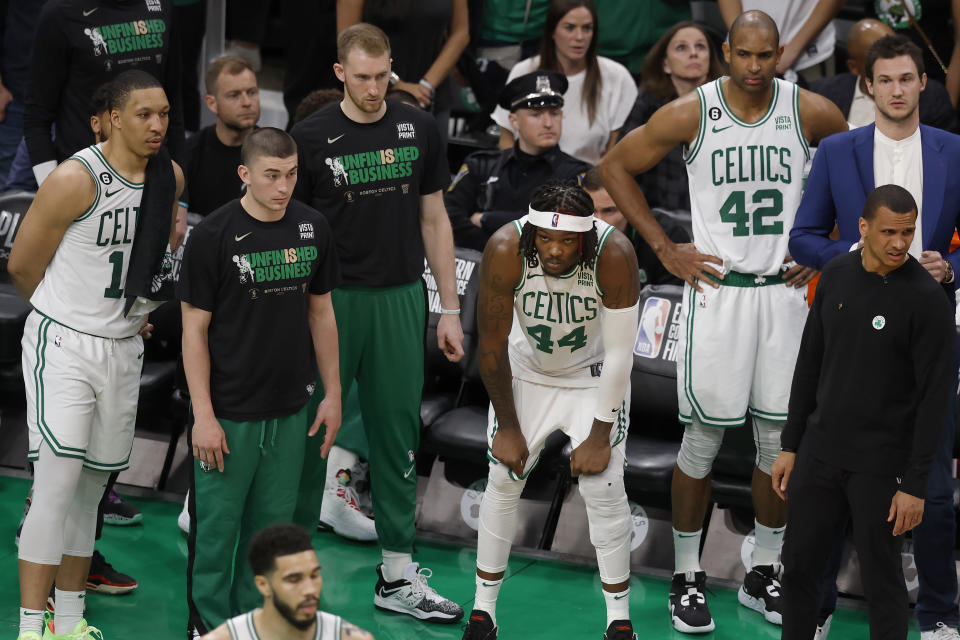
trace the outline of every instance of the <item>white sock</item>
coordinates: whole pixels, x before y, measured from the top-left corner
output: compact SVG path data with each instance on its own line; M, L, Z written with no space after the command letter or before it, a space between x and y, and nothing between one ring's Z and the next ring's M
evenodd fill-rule
M785 526L773 528L767 527L761 524L755 520L755 535L756 543L752 553L751 562L752 566L774 565L779 563L780 552L782 545Z
M702 532L702 528L694 532L681 532L673 528L673 534L675 561L675 573L684 573L690 571L696 572L702 570L699 561L699 554Z
M488 613L495 627L496 625L496 608L497 600L503 579L493 581L484 579L476 575L476 589L474 607L472 608Z
M43 610L38 610L28 609L21 607L20 610L19 635L29 631L34 631L43 634Z
M54 621L56 634L70 634L83 617L85 597L85 591L63 591L58 588L55 591L55 602L56 604Z
M620 593L614 593L602 590L606 605L607 627L613 622L617 620L630 620L629 607L629 601L630 587Z
M409 553L395 552L386 550L382 550L383 570L383 577L388 582L394 582L403 578L403 571L408 564L412 563L412 555Z

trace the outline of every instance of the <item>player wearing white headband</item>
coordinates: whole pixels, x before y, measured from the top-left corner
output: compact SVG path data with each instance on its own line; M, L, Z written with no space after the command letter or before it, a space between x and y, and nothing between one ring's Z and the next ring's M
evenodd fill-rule
M499 229L487 244L481 264L478 307L480 371L491 400L488 431L489 479L480 509L475 603L463 640L494 640L497 636L496 603L517 525L517 507L526 479L537 464L547 436L559 428L570 437L573 447L571 473L579 476L579 488L586 504L591 540L596 549L607 615L605 640L635 640L629 616L629 563L631 519L623 482L626 437L629 420L629 378L633 362L632 349L638 323L639 271L631 242L615 228L595 218L592 199L579 185L553 182L541 187L533 194L528 215Z

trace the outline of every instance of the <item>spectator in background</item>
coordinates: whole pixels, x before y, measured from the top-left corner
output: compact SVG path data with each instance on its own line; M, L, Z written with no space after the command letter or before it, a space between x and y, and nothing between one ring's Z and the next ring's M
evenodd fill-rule
M173 13L174 27L178 32L181 46L180 68L184 126L186 131L195 132L200 129L200 109L201 97L199 91L199 79L198 74L200 53L206 28L206 0L174 0L174 9Z
M342 101L344 96L342 91L338 89L318 89L311 92L300 102L295 111L291 125L296 124L314 112L332 103Z
M629 132L645 124L654 112L669 101L688 94L704 83L719 78L724 71L719 55L703 27L691 21L684 21L671 26L652 47L644 63L641 82L636 101L620 133L621 139ZM690 198L686 167L683 157L682 145L678 145L650 170L636 177L651 207L661 207L672 210L690 211Z
M415 96L421 108L430 109L435 116L443 142L447 140L449 116L454 94L454 82L448 77L469 42L469 21L467 0L339 0L337 4L337 32L362 21L379 26L390 39L393 59L390 87L403 90Z
M241 163L241 147L245 139L254 129L260 114L259 92L256 75L247 60L234 56L222 56L211 63L205 72L206 106L216 117L216 122L200 131L187 141L184 169L186 180L186 187L181 199L189 211L205 215L243 194L244 185L236 169Z
M598 39L597 12L592 0L553 0L549 9L539 55L523 60L511 69L508 81L538 69L559 71L568 77L569 87L565 97L564 124L560 144L570 155L590 164L597 164L609 148L615 144L620 130L637 95L637 89L627 69L618 63L597 55ZM501 127L500 148L507 149L513 146L516 134L509 120L508 111L499 106L493 113L493 120Z
M40 11L45 0L36 0L29 2L15 2L5 3L6 9L2 26L2 44L0 64L0 191L6 190L8 172L23 136L24 103L29 73L30 55Z
M336 0L281 0L281 11L285 42L294 42L298 45L284 47L283 99L290 120L289 129L292 125L297 107L306 95L316 89L330 88L339 89L340 85L333 71L333 65L336 61Z
M604 2L599 12L600 31L602 35L598 44L598 52L602 55L622 63L635 78L639 76L652 47L671 26L678 22L692 20L690 2L678 2L674 0L646 0L642 2L621 1L615 2Z
M950 61L949 56L957 40L957 19L960 15L960 6L953 0L876 0L864 3L869 15L876 18L911 40L923 51L923 58L928 78L944 82L947 72L941 64L946 64ZM906 14L908 10L913 19Z
M550 0L529 0L525 2L517 2L513 0L485 0L483 7L483 15L480 36L479 56L499 63L505 69L510 69L522 59L535 55L542 34Z
M682 285L682 281L667 270L642 235L629 225L626 219L603 185L598 168L592 168L584 175L581 185L592 198L595 208L594 216L625 234L632 244L637 257L640 273L640 282L642 286L650 285L669 284ZM653 208L650 212L672 241L679 244L691 242L691 229L682 225L678 220Z
M172 0L157 0L147 3L95 1L80 12L70 0L49 0L41 11L34 43L24 118L24 134L37 183L41 184L58 163L94 142L88 119L91 109L90 100L95 89L125 70L140 69L161 80L171 106L167 143L174 160L181 162L183 151L183 127L180 85L179 46L172 23ZM142 24L146 33L134 33L133 24ZM178 224L181 241L186 218ZM55 124L55 139L50 128Z
M561 136L564 100L563 95L568 85L566 77L558 71L537 71L516 78L506 86L501 96L500 105L509 110L511 126L518 132L517 140L511 149L481 150L468 155L445 195L444 199L454 232L454 245L482 251L489 237L503 225L526 215L532 192L548 181L582 177L589 165L563 152L558 145Z
M875 109L873 96L867 86L865 74L865 63L867 52L871 45L882 37L895 34L892 28L879 20L867 18L855 23L848 34L847 41L849 56L846 63L849 71L818 80L812 84L811 90L831 100L840 108L852 129L875 122ZM919 117L922 124L954 132L957 124L956 115L946 90L940 82L929 79L919 97Z
M777 74L795 83L798 73L808 84L819 78L833 75L835 66L833 56L836 39L836 31L832 20L843 5L845 0L781 0L777 2L766 0L718 0L718 5L728 30L735 19L746 10L761 9L773 18L781 34L780 39L784 49L776 68Z
M264 39L269 18L271 1L267 0L230 0L226 2L226 13L227 29L230 39L225 54L245 59L256 73L262 69L261 50L261 45Z

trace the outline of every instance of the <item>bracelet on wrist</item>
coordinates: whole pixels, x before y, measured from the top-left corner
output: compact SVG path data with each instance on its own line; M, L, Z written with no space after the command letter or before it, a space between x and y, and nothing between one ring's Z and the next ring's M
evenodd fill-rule
M431 95L435 94L435 89L433 85L425 78L421 78L418 83L426 88L427 88Z
M461 312L460 308L454 309L446 309L441 306L440 313L443 315L454 315L459 316Z

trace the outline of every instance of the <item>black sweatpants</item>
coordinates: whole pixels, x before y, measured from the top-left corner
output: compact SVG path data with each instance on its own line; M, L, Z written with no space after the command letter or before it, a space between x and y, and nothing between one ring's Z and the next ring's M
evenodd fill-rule
M783 569L783 619L782 640L810 640L815 634L820 606L825 564L834 547L834 542L842 535L848 518L852 519L854 543L860 560L861 579L868 604L871 640L904 640L907 635L909 611L901 560L902 537L892 535L893 523L887 522L891 501L898 488L896 478L845 471L822 462L801 449L788 486L788 521L782 554Z

